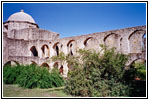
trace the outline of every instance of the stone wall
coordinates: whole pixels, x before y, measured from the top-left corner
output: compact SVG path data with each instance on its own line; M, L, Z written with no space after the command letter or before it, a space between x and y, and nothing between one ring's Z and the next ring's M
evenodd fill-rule
M19 22L21 21L8 21L3 24L5 29L9 32L14 29L17 30L19 30L27 28L38 28L38 25L33 23L25 22L21 22L23 21Z
M16 30L14 29L7 33L8 34L8 38L17 39L32 40L54 40L59 38L59 34L58 34L55 32L53 32L41 29L35 28L24 28L26 29Z
M14 38L17 39L32 40L54 40L59 38L59 34L58 34L55 32L53 32L41 29L35 28L26 28L28 29L23 29L19 30L14 33Z
M74 45L75 50L84 48L89 49L95 49L100 50L100 44L104 44L108 46L109 47L116 47L117 51L127 54L132 53L142 53L142 38L145 33L146 35L146 26L138 26L140 27L135 27L123 29L109 31L103 32L99 32L91 34L79 36L73 37L69 37L52 41L52 44L53 46L58 43L59 45L60 43L59 49L65 53L66 54L67 54L69 50L69 46L68 45L72 42L73 42L72 46Z
M3 64L4 64L9 61L14 61L14 60L21 64L26 64L33 63L33 62L41 66L45 62L52 70L53 66L57 66L60 69L62 67L64 72L63 73L63 74L66 78L69 69L68 68L67 63L64 63L63 65L59 62L49 62L50 58L57 55L61 52L63 52L66 54L77 55L76 51L79 49L94 49L98 51L101 50L100 44L104 44L110 48L115 47L118 52L123 53L129 55L131 55L130 58L129 62L126 64L130 64L137 59L145 59L144 53L143 52L145 51L142 51L142 47L143 39L144 34L146 34L146 26L137 26L139 27L134 27L122 29L114 30L103 32L92 33L92 34L78 36L70 37L59 39L59 34L58 34L54 32L44 30L36 28L29 28L18 30L13 30L9 33L4 32L3 37L3 48L6 50L3 50ZM8 33L8 38L7 36Z

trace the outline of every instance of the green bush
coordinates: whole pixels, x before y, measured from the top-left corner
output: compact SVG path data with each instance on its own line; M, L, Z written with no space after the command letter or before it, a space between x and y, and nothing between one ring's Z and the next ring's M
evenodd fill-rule
M140 62L136 63L132 66L134 66L136 70L136 77L140 78L142 80L146 80L146 68L145 63L140 63L142 62L138 63Z
M125 72L125 76L124 79L128 82L126 83L131 83L131 85L134 85L134 81L136 80L145 81L146 81L146 67L144 62L136 62L132 63L129 67L129 70L126 70ZM135 80L133 80L134 78Z
M76 96L88 96L108 97L115 96L113 97L120 96L128 96L129 94L129 90L130 90L129 86L124 79L125 75L125 72L124 67L128 57L123 54L116 53L114 49L108 49L105 47L103 47L103 53L94 51L94 50L78 50L79 56L75 57L69 57L69 55L66 55L63 60L66 60L68 64L73 66L73 70L68 72L70 73L68 75L68 79L66 82L66 86L64 90L67 93ZM57 60L61 57L59 57L55 60Z
M12 67L8 65L4 67L3 70L3 80L5 84L15 84L16 82L17 77L20 75L22 68L21 66L20 68L18 64L18 66L14 66Z
M44 68L33 65L25 65L27 66L20 65L22 66L9 67L11 66L4 67L4 73L3 75L4 79L4 83L9 84L14 84L14 83L18 84L22 87L29 88L48 88L59 87L64 85L64 81L62 77L60 76L59 72L55 69L52 70L50 74L48 70L46 69L48 68Z
M111 50L105 50L103 55L99 57L100 54L95 52L96 51L89 51L81 50L80 53L82 57L83 63L80 67L78 71L78 69L75 70L75 71L70 74L69 79L66 84L66 86L65 90L67 93L71 93L71 95L82 96L97 96L101 97L116 96L127 96L128 90L129 90L128 87L122 79L124 74L124 65L127 59L124 55L120 54L115 54L115 53L113 49ZM81 69L82 67L82 70L79 70Z

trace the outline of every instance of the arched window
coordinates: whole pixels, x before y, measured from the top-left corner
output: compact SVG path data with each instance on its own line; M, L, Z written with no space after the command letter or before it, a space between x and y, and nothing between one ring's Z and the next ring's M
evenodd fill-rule
M42 53L42 57L49 57L49 49L48 45L44 44L46 45L44 45L41 47Z
M33 56L37 57L38 55L38 53L35 46L32 46L30 50L32 52L32 56Z
M59 55L60 51L60 47L59 49L60 45L59 47L60 43L58 42L53 45L53 49L55 50L56 55Z
M76 44L75 40L71 40L67 43L68 53L68 54L73 55L74 55L75 51L75 48Z
M56 54L59 55L59 48L56 44Z

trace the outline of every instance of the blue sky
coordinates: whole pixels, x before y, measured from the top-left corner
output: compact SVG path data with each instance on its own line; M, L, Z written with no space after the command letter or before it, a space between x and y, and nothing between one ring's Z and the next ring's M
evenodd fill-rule
M61 38L66 37L82 35L91 33L100 32L111 30L124 28L138 26L142 25L146 25L146 4L144 3L4 3L3 6L3 20L5 23L11 14L18 12L22 9L33 17L35 21L39 26L40 28L52 31L59 33Z

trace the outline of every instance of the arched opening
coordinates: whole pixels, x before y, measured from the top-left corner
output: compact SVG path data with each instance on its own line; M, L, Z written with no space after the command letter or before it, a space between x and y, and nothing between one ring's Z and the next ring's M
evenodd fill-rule
M141 42L142 48L142 52L146 52L146 32L142 37L142 44Z
M60 52L60 48L59 47L60 43L58 42L53 45L53 49L54 49L57 56L58 56Z
M49 69L50 68L48 64L47 63L43 63L41 66L41 67L45 67Z
M129 66L130 66L136 63L144 63L145 64L146 63L145 59L141 59L139 58L137 59L136 59L130 62Z
M123 42L123 38L121 38L120 41L120 52L123 53L123 44L122 46Z
M53 65L54 68L58 69L60 74L63 74L63 65L59 65L61 64L59 62L55 62Z
M59 55L59 48L60 47L56 46L56 54Z
M100 47L99 46L97 39L96 39L92 37L88 37L87 40L86 38L84 42L83 42L85 49L92 49L96 50Z
M146 61L143 59L139 59L141 58L137 59L136 59L131 62L129 66L129 70L133 71L131 70L133 70L134 75L134 79L137 80L145 80L146 78Z
M38 54L37 50L35 46L32 46L30 50L32 52L31 56L33 56L37 57L38 55Z
M75 51L75 47L76 43L75 40L71 40L67 43L68 53L69 54L72 56L74 55Z
M61 66L59 70L60 74L63 74L63 66Z
M87 38L84 42L85 47L88 46L88 40L93 38L94 37L91 37Z
M113 33L109 34L108 35L104 37L104 44L109 48L110 48L114 47L118 49L119 47L119 40L118 40L120 36L120 35Z
M4 65L4 67L9 66L16 66L20 64L16 61L11 60L11 61L6 62Z
M142 53L142 35L143 35L145 31L139 30L134 31L133 34L132 32L128 38L129 42L129 53Z
M53 65L53 67L58 69L58 66L59 68L58 62L55 62Z
M37 63L33 61L32 60L30 65L37 65Z
M42 57L49 57L50 56L49 53L49 49L48 45L44 44L46 45L44 45L41 47L42 53Z
M145 97L146 95L146 91L143 90L146 90L146 80L145 82L146 78L146 67L143 59L135 59L133 60L132 60L130 65L128 66L125 72L125 76L124 77L127 83L128 82L133 81L133 83L131 87L132 87L132 93L129 95L132 97L136 96L136 93L138 97ZM137 92L136 90L137 88Z

